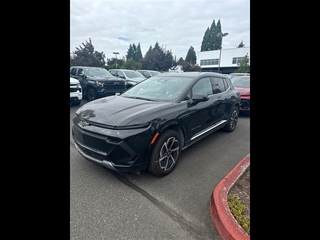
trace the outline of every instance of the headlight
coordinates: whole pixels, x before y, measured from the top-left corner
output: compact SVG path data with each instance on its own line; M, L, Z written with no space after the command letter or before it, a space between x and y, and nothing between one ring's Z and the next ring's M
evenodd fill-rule
M98 85L103 86L103 83L102 83L98 81L94 82Z

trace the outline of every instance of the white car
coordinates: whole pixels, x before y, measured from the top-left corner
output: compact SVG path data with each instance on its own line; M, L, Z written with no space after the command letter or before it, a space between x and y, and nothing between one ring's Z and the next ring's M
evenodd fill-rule
M80 105L82 98L82 88L78 80L72 77L70 77L70 104L75 105Z

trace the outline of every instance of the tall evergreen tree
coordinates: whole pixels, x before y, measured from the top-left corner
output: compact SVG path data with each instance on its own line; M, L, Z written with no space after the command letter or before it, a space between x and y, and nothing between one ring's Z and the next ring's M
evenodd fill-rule
M208 49L206 50L216 50L215 48L217 39L216 38L215 34L216 32L216 28L215 21L214 19L210 27L209 34Z
M187 55L185 59L186 62L188 62L192 64L196 64L196 58L197 60L196 55L196 54L194 49L191 45L188 51Z
M221 24L219 19L216 25L214 19L211 25L210 28L208 27L204 35L201 46L201 51L205 51L216 50L220 49L221 45L221 37L218 36L218 35L221 31Z
M134 59L132 60L136 60L136 46L133 42L132 46L133 54L132 58Z
M201 46L201 51L207 51L209 48L210 30L209 27L208 27L203 37L203 38Z
M183 65L184 61L182 57L181 56L177 62L177 65Z
M136 59L135 60L137 61L141 61L142 57L142 55L140 43L138 43L136 53Z
M214 37L215 35L215 41L213 46L213 50L217 50L222 48L222 37L219 37L218 34L221 33L222 33L220 20L218 20L215 30L212 34L213 34Z
M133 58L134 53L132 44L130 44L128 50L127 49L126 59L129 60L131 58Z
M240 42L237 48L241 48L245 46L243 43L243 41L241 41L241 44Z

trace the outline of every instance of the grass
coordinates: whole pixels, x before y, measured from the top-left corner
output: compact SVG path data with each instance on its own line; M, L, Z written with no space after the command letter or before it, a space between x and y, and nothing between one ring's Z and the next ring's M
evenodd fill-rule
M228 194L227 198L229 207L231 212L239 224L248 235L250 236L250 218L244 215L245 205L243 204L242 203L239 197L235 194Z

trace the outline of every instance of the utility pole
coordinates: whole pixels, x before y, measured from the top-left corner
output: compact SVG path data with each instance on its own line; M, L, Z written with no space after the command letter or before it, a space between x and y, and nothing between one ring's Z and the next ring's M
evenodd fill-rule
M220 52L219 59L218 72L220 72L220 68L221 56L222 42L223 37L227 36L229 34L227 33L223 33L221 32L216 35L219 37L221 37L221 41Z

